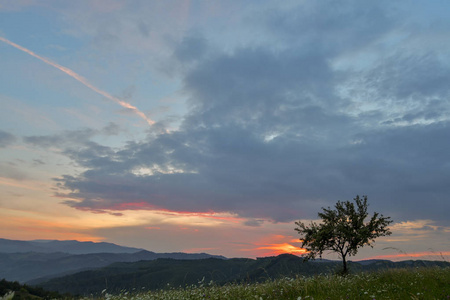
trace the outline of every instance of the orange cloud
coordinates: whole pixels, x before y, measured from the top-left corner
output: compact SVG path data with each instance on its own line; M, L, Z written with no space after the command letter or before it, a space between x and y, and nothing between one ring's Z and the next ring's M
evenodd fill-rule
M174 216L193 217L197 217L209 219L219 220L223 220L235 223L239 223L242 222L242 218L236 217L227 213L221 213L212 211L202 212L178 211L171 210L160 208L146 202L130 202L128 203L122 203L115 205L116 206L104 210L145 210L152 211L161 215Z
M209 219L222 220L233 221L237 223L241 221L241 218L239 218L232 216L227 216L227 214L220 213L212 211L205 212L201 212L179 211L174 211L166 209L158 209L159 214L172 215L191 216L196 217L211 218Z
M100 237L89 234L87 229L83 228L75 228L69 224L62 223L60 222L39 220L20 217L11 217L6 220L0 220L0 227L5 230L0 231L3 238L26 240L41 239L57 239L66 240L68 239L82 241L90 241L99 242L104 240Z
M292 243L301 243L304 241L300 239L293 239L289 241Z
M445 260L449 258L450 258L450 251L441 251L443 252L435 251L426 251L424 252L404 253L381 255L368 258L366 259L383 259L396 260L408 258L437 259L441 258Z

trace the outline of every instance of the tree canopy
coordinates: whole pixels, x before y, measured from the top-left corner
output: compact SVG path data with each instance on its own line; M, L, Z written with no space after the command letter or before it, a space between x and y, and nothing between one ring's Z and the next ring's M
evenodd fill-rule
M301 235L302 247L308 251L305 257L306 260L315 259L318 255L320 258L325 251L330 251L337 252L342 259L343 263L343 274L348 273L346 257L356 255L359 248L368 245L372 247L377 237L391 235L392 233L387 226L393 221L389 217L385 217L376 212L366 221L368 217L367 209L368 205L366 196L361 197L358 195L353 199L355 203L348 201L343 202L339 201L335 204L335 209L327 208L322 208L323 212L317 214L323 221L319 224L312 222L308 227L300 221L294 223L298 226L294 229Z

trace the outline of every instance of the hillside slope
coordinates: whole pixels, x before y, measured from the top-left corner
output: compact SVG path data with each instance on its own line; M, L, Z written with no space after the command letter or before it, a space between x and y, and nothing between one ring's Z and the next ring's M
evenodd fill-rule
M200 281L206 283L213 281L218 284L223 284L231 282L258 282L281 277L294 277L300 275L308 276L320 274L333 273L341 266L341 262L326 262L318 263L313 261L304 263L302 259L293 255L285 254L275 257L268 257L255 260L251 259L234 259L224 260L212 258L199 260L183 260L161 259L150 261L142 261L131 263L115 263L109 266L95 270L82 272L68 276L53 279L40 284L44 289L67 293L83 295L100 294L102 290L107 289L109 293L116 293L122 290L151 290L167 288L168 284L174 287L196 284ZM350 270L354 272L395 268L430 266L450 267L450 263L442 262L418 261L397 262L383 261L377 261L366 265L355 262L349 262Z
M106 266L116 262L134 262L142 260L154 260L160 258L185 259L201 259L213 257L221 259L227 259L222 256L211 255L204 253L157 253L136 248L124 247L109 243L101 243L70 241L49 241L45 240L31 241L21 241L0 239L0 277L10 281L17 281L23 283L29 282L36 283L52 278L75 273L80 271L94 269Z

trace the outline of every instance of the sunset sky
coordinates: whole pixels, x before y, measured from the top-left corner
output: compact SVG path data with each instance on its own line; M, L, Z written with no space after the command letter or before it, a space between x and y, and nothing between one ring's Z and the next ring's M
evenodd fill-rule
M350 200L357 195L368 195L370 213L376 211L393 218L392 236L378 239L374 248L363 248L354 259L378 258L450 260L450 1L231 1L0 0L0 238L23 240L44 239L103 241L160 252L204 252L232 257L251 257L302 252L294 221L314 222L321 207L333 206L338 200Z

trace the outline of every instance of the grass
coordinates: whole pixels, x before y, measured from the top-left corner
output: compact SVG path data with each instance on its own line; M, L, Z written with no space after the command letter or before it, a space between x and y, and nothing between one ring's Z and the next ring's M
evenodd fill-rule
M251 299L259 300L266 299L317 299L428 299L450 299L450 268L419 268L417 269L392 269L383 271L357 274L344 277L336 275L324 275L312 277L285 278L254 284L231 284L219 286L211 282L207 283L200 281L198 285L181 288L168 287L164 290L136 293L123 292L119 295L111 295L104 291L103 295L104 299L111 300L131 299L135 300L154 299Z

